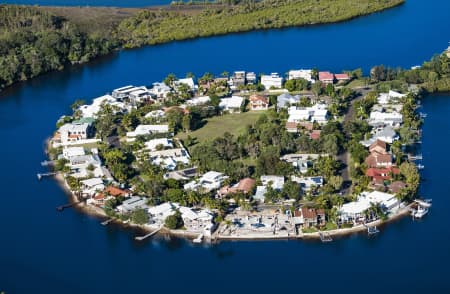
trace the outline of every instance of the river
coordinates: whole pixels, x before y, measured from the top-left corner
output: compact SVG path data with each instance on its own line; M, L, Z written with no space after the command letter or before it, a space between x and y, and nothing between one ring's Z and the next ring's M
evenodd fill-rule
M377 236L369 238L364 234L342 238L328 244L297 241L226 242L213 246L194 246L183 240L158 238L139 243L133 240L135 232L114 226L102 227L98 220L72 209L57 213L54 207L67 202L67 197L53 180L36 181L36 173L43 170L39 163L45 159L43 141L54 130L56 118L70 111L69 106L77 98L93 98L125 84L146 84L161 79L171 71L181 76L190 71L198 75L206 71L217 73L242 69L264 72L278 71L282 73L292 68L317 66L322 69L339 70L362 67L367 71L373 65L383 63L392 66L410 66L418 64L446 47L449 38L442 33L450 31L450 1L430 0L409 0L406 5L381 13L340 24L249 33L195 40L120 52L89 64L46 75L0 92L0 130L2 167L0 173L2 188L0 196L0 290L9 293L65 293L198 292L229 293L233 292L268 293L278 291L301 292L329 292L404 293L449 293L450 228L447 224L450 183L444 169L449 166L448 147L450 135L450 95L429 96L424 99L422 111L428 113L423 133L424 179L421 189L423 196L434 199L431 214L420 222L406 218L385 227Z

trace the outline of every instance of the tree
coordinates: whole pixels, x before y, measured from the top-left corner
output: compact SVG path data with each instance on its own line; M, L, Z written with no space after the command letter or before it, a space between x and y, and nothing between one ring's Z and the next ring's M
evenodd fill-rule
M301 189L299 184L289 180L285 182L282 192L285 198L299 200L301 196Z
M77 99L71 106L71 108L74 114L78 109L78 108L86 103L85 100L79 99Z
M328 180L328 184L329 184L333 187L335 191L339 191L341 188L343 184L343 178L340 176L330 176Z
M181 228L184 224L183 220L179 211L176 212L176 213L167 217L165 221L165 226L169 229L173 230Z
M167 86L171 86L171 87L173 86L173 82L178 79L177 78L173 73L170 73L163 81Z
M182 121L182 127L185 132L189 132L191 128L191 115L187 114L183 116Z
M131 221L136 224L141 225L148 223L149 219L149 216L146 210L144 209L135 209L131 214Z
M323 92L323 84L319 81L317 81L317 82L313 84L311 88L312 92L316 95L317 99Z

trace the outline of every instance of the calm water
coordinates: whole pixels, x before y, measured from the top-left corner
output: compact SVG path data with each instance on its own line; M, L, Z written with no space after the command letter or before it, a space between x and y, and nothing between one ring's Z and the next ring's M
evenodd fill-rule
M206 71L218 73L227 70L244 69L269 72L274 71L284 72L293 67L317 66L332 70L362 67L367 70L371 65L383 63L393 66L409 66L417 64L447 46L448 37L442 33L450 30L450 1L434 1L410 0L405 6L366 18L336 25L243 34L185 42L122 52L85 66L47 75L2 92L0 101L1 178L0 210L0 289L10 293L120 293L160 291L171 293L176 291L228 293L232 291L270 293L276 291L352 292L361 291L369 292L450 293L450 286L446 279L450 273L450 229L447 210L450 204L448 174L442 171L450 165L447 146L450 142L450 95L432 96L424 100L424 111L429 114L424 127L423 148L425 170L422 194L434 199L432 214L418 222L404 219L387 227L375 238L357 235L327 244L291 241L267 242L229 242L211 247L195 247L181 240L150 240L141 244L133 241L134 232L114 227L104 227L95 219L70 209L60 213L55 212L55 206L68 202L66 197L53 180L36 181L36 173L42 170L39 164L44 158L43 141L54 129L54 122L61 114L69 112L69 106L76 98L92 98L124 84L145 84L162 79L169 71L181 75L189 71L198 75Z

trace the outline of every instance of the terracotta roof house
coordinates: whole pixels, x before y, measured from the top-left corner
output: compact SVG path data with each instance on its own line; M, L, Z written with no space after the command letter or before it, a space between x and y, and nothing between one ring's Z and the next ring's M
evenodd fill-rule
M371 153L376 152L382 154L387 154L387 146L386 142L385 142L381 140L377 139L376 141L369 146L369 152Z
M391 167L385 168L371 168L367 169L366 174L366 176L373 178L371 179L375 179L390 180L392 177L392 175L396 175L400 173L400 172L399 168L390 166Z
M343 73L341 74L335 74L334 76L337 81L339 82L343 81L342 82L350 80L350 78L348 74Z
M365 162L369 168L374 167L388 167L392 166L392 155L390 154L381 154L376 152L372 152L366 159Z
M221 188L218 192L218 196L221 197L231 194L241 192L245 194L251 193L256 184L256 180L249 178L245 178L241 180L237 184L231 187L227 185Z
M308 122L307 121L303 122L286 122L286 129L288 132L297 133L299 129L299 128L303 128L309 131L313 131L313 128L314 126L312 122Z
M321 135L321 130L313 130L310 134L310 138L313 140L319 140Z
M263 96L255 94L254 94L249 97L250 102L250 109L253 110L267 110L269 106L269 102L267 98Z
M317 209L317 210L313 208L302 207L299 211L295 211L294 216L300 218L302 224L304 228L308 228L317 226L321 226L325 224L325 211L322 209Z
M404 182L400 181L395 181L389 185L389 190L390 192L395 194L399 192L403 189L407 187L407 186Z
M327 71L325 72L319 72L319 80L322 82L326 84L330 84L334 83L335 77L333 73Z
M105 190L104 192L109 195L116 197L127 197L131 195L131 193L129 190L125 190L112 186L108 186Z

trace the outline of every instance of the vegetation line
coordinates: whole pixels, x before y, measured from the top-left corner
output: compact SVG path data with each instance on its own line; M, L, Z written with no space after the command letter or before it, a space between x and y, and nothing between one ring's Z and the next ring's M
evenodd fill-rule
M262 1L220 1L213 5L174 5L161 8L139 9L62 7L40 7L8 5L0 5L0 89L17 82L29 79L50 71L61 70L67 65L87 62L99 56L111 53L114 49L139 47L145 45L161 44L173 41L256 30L338 22L380 11L402 4L406 0L292 0L286 1L272 0Z

